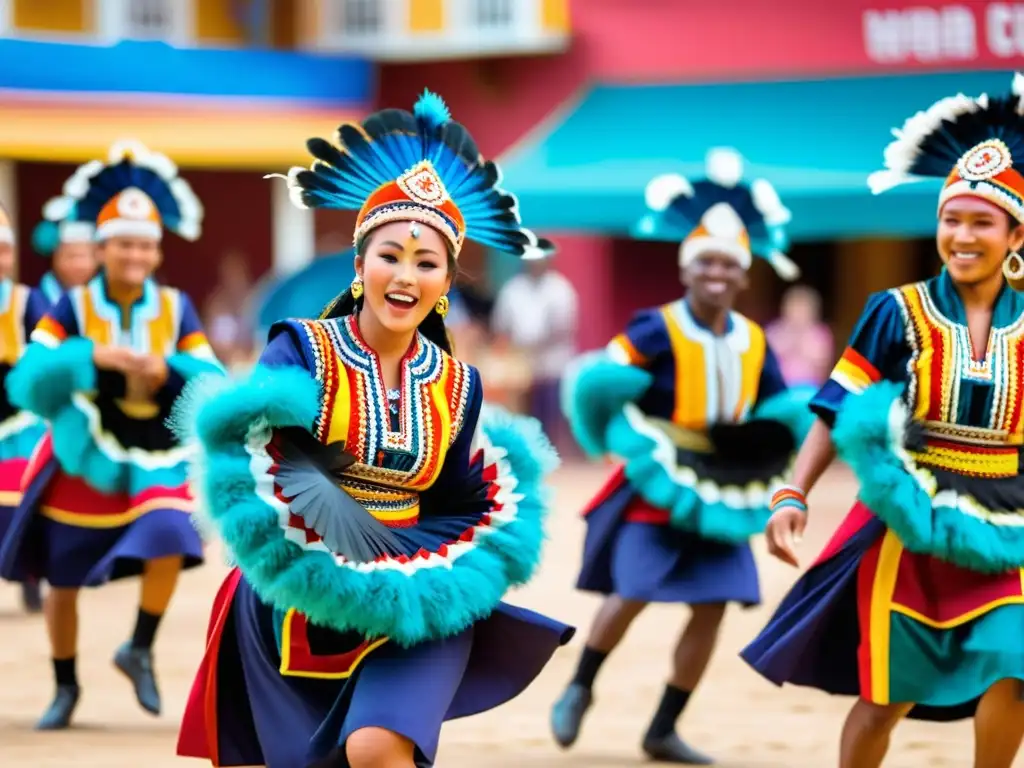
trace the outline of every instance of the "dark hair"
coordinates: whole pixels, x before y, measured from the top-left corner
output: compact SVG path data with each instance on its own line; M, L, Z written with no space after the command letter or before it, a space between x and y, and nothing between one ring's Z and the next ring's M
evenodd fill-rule
M442 316L432 308L417 329L429 340L437 345L450 355L454 356L454 348ZM326 306L320 315L320 319L339 318L356 313L361 307L364 298L354 300L351 293L352 288L348 287ZM356 247L357 255L361 258L365 258L373 233L372 231L358 241ZM447 252L448 270L453 282L458 272L457 261L450 246Z

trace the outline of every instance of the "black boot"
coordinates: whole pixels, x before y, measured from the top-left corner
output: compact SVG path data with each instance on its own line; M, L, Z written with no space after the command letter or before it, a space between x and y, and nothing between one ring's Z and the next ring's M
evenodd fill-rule
M645 737L642 747L644 752L650 759L661 762L689 765L714 765L714 759L697 751L684 742L675 732L662 737L653 737L649 734Z
M568 748L574 744L578 737L584 716L592 703L592 694L591 690L577 683L571 683L553 707L550 717L550 726L556 742L563 748Z
M78 685L63 684L57 686L55 697L46 711L36 725L34 729L44 731L65 729L69 727L73 714L79 700L80 690Z
M126 642L117 651L114 658L114 665L132 682L139 705L146 711L154 715L159 715L161 711L161 700L153 672L152 655L151 650L133 647L130 642Z

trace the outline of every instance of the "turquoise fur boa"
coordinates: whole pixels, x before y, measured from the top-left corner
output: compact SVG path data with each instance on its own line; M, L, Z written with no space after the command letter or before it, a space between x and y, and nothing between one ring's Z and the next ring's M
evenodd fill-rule
M74 397L95 390L97 377L92 357L94 343L88 339L73 336L54 348L35 343L31 344L22 359L7 376L8 395L12 403L50 422L54 453L64 473L82 478L92 487L104 493L125 493L132 496L154 486L174 488L185 483L187 466L184 462L173 466L146 469L130 460L116 460L99 448L94 437L99 428L95 421L99 416Z
M0 435L8 426L12 430L0 439L0 462L18 459L28 459L31 455L39 441L44 436L46 429L45 424L34 415L26 411L20 411L5 422L0 424Z
M96 385L96 370L92 360L93 342L88 339L75 337L68 339L56 347L48 347L36 342L29 345L23 357L7 376L6 384L9 401L17 407L29 411L46 420L50 420L62 409L68 406L74 393L93 390Z
M171 355L167 360L167 365L185 380L186 382L198 376L217 373L223 373L223 368L215 361L202 359L195 356L183 353Z
M481 411L481 427L517 478L518 516L512 523L475 538L476 547L447 566L424 568L414 571L380 570L361 572L338 566L330 554L305 550L285 538L277 512L258 496L246 446L250 439L262 444L261 429L294 426L310 429L320 405L320 386L306 371L293 368L268 369L259 365L248 379L204 391L201 380L190 386L176 407L174 427L184 441L195 436L200 444L192 479L201 508L198 522L212 527L261 599L277 610L298 609L313 623L340 631L356 631L367 637L385 636L404 646L455 634L489 615L510 587L528 581L539 559L548 499L545 477L557 464L557 457L536 422L489 407Z
M661 431L646 424L644 417L634 403L650 385L651 375L635 367L619 364L602 355L581 363L564 395L563 403L577 438L590 455L614 454L623 460L626 478L639 494L652 505L669 511L671 526L708 538L732 544L741 543L762 532L770 516L770 488L720 489L702 485L692 468L677 466L675 446ZM799 445L814 420L808 406L813 393L808 387L784 392L762 403L752 417L778 420L790 429Z
M860 482L859 499L893 531L909 551L933 556L979 572L1002 572L1024 566L1024 527L993 524L934 499L934 481L925 469L918 477L911 473L912 461L902 450L908 414L901 400L903 386L888 381L869 386L862 394L847 396L837 416L832 436L838 454L852 469Z

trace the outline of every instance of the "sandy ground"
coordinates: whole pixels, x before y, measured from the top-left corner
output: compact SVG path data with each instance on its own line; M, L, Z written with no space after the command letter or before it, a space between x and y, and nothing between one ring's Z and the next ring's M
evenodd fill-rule
M200 656L211 599L226 570L214 552L207 567L186 574L157 641L157 663L166 712L156 720L138 709L127 683L109 664L114 649L131 632L138 586L133 583L112 585L83 595L79 672L84 691L74 729L58 734L35 734L30 727L51 696L50 668L42 619L19 615L16 589L0 584L0 767L67 768L163 768L202 764L174 757L177 724ZM573 591L583 527L576 512L603 480L605 467L564 468L558 477L559 505L552 521L542 572L530 587L510 596L511 601L548 613L581 628L572 643L561 651L529 690L509 704L488 714L446 725L438 765L453 768L608 768L641 764L639 739L659 697L672 646L687 613L683 607L651 607L641 618L603 670L595 688L596 701L575 749L563 754L548 737L548 709L570 676L597 600ZM767 557L761 540L754 545L761 567L765 606L748 611L731 610L712 668L681 722L683 734L700 748L716 756L724 768L825 768L836 764L838 732L850 701L796 688L777 689L754 674L738 659L737 652L760 628L797 573ZM929 766L971 766L971 723L940 725L906 722L899 729L886 766L905 768ZM811 499L813 518L801 555L811 560L845 511L853 492L853 481L840 469L827 476Z

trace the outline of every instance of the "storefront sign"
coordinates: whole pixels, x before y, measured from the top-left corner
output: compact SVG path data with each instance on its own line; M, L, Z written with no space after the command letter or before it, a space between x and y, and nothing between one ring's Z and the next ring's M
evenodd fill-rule
M918 5L900 9L884 8L864 10L862 20L864 51L871 62L884 65L912 63L931 64L981 64L999 66L1024 55L1024 3L991 2L980 4Z

